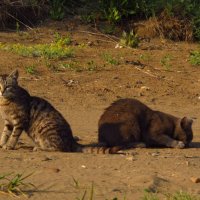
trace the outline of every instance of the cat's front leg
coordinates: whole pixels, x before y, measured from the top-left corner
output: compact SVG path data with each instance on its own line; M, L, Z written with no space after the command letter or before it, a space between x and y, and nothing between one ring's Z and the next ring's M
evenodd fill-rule
M9 150L14 149L22 132L23 130L24 129L20 126L14 126L12 133L9 138L9 139L6 144L4 144L2 148L5 149Z
M181 148L179 149L185 148L185 144L181 141L177 140L173 140L173 141L169 143L169 147L176 148Z
M9 124L9 123L6 119L3 131L1 136L0 143L0 147L3 147L7 142L12 132L13 128L13 126Z
M161 134L163 135L153 135L155 136L151 137L151 140L153 140L155 145L157 144L158 145L163 145L167 147L176 148L181 148L179 149L185 148L185 144L181 141L176 140L172 138L167 135Z

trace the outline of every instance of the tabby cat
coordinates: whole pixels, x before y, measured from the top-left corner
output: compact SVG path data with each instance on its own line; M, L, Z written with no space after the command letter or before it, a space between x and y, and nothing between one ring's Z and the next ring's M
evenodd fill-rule
M191 142L193 138L192 126L193 120L186 117L180 118L158 111L155 111L146 106L146 105L135 99L121 99L116 101L107 108L100 118L98 128L98 139L99 143L103 144L108 147L121 146L121 148L128 148L140 146L145 147L162 146L176 148L183 148L187 146Z
M18 85L18 71L16 70L9 75L4 75L0 76L0 112L4 120L5 124L1 137L0 142L0 147L7 149L14 149L22 132L25 131L29 137L33 140L35 144L34 151L38 150L55 151L78 152L82 152L109 153L113 153L117 152L117 148L110 149L102 147L85 147L77 143L72 135L72 131L69 124L59 112L49 103L45 100L41 98L29 95L27 91Z

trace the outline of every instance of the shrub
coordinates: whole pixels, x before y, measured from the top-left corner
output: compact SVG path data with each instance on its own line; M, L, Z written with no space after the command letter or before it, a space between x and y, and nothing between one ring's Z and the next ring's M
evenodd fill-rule
M192 65L200 65L200 51L195 50L197 51L193 51L190 53L190 57L189 60Z

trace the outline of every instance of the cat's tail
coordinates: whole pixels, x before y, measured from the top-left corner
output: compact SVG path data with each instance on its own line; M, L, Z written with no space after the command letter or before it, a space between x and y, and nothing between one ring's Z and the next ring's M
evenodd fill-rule
M123 147L121 146L108 147L102 146L92 146L86 145L76 144L74 149L72 150L75 152L87 153L94 154L117 154L119 151L123 149Z
M98 147L83 147L82 150L83 153L87 153L98 154L117 154L118 152L119 151L123 148L119 146L109 147L102 147L96 146Z

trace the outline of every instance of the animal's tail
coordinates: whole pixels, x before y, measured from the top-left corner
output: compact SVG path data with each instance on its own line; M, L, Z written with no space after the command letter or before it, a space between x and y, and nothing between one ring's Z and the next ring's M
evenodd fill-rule
M77 143L74 147L73 150L75 152L87 153L96 154L117 154L118 152L119 151L124 148L121 146L108 147L102 146L96 146L82 145Z
M87 153L100 154L115 154L123 148L119 146L109 147L101 147L97 146L95 147L83 147L82 150L83 153Z

